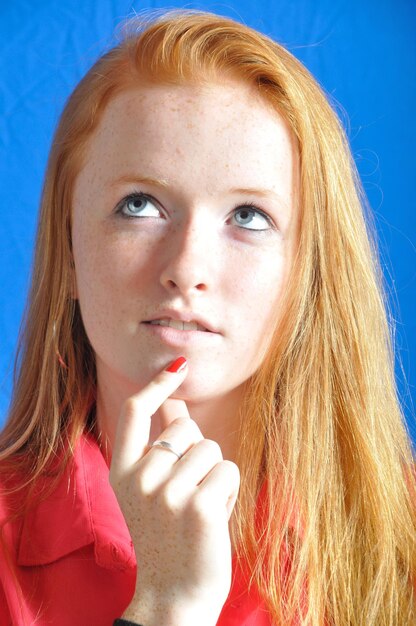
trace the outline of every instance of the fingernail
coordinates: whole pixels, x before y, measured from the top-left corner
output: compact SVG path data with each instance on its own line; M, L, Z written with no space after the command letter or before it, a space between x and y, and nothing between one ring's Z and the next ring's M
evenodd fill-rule
M182 371L186 366L187 362L185 357L182 356L178 358L167 367L165 371L167 371L173 373L178 373Z

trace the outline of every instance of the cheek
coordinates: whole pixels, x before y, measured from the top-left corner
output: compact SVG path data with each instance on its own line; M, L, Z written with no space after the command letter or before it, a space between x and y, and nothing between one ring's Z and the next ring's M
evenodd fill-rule
M86 230L79 236L74 238L74 258L78 291L88 297L88 291L102 292L107 298L111 298L113 291L118 292L126 286L133 286L140 277L146 276L146 272L143 271L148 253L145 246L138 246L126 239L108 236L104 233L100 234L98 228Z
M111 305L111 301L115 298L120 285L116 260L104 238L99 236L99 228L83 223L77 224L78 228L73 231L73 249L77 295L84 320L88 325L90 319L101 319Z
M275 254L257 267L254 274L246 274L240 283L241 295L240 309L239 309L241 325L240 329L241 335L246 338L245 342L248 355L249 351L254 361L258 364L262 361L268 348L282 311L282 302L285 292L288 276L286 260L283 255Z
M272 254L260 259L252 259L246 264L240 262L240 266L239 276L236 283L240 292L240 296L246 307L254 311L256 319L267 319L276 311L276 307L278 307L281 294L287 279L286 260L282 254Z

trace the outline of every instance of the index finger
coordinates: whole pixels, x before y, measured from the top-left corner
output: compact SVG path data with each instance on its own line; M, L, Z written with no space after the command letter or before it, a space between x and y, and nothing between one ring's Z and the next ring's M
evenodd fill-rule
M180 357L158 375L145 387L141 391L127 399L123 406L117 427L116 435L112 453L111 470L112 475L122 476L131 469L132 465L138 461L146 452L148 443L152 416L167 399L179 386L187 375L187 363L185 357Z

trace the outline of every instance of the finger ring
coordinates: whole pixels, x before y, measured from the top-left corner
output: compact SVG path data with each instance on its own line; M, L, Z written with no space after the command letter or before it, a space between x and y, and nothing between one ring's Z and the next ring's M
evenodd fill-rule
M160 447L169 451L173 453L180 460L183 455L183 453L177 452L174 448L170 442L163 440L157 440L151 444L151 448L156 447Z

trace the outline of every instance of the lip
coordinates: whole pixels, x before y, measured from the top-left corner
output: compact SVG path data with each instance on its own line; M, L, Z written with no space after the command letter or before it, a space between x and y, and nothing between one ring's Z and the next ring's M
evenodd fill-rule
M194 346L199 349L204 349L218 343L218 339L222 336L219 333L196 330L182 330L167 326L154 325L142 322L143 325L151 335L161 341L165 344L177 348L190 348Z
M142 322L154 328L170 328L170 330L176 330L180 333L202 333L206 332L210 333L219 334L219 332L207 319L192 311L178 311L171 309L166 309L158 311L158 312ZM170 318L177 321L186 322L195 322L207 330L203 331L195 331L174 329L167 326L163 327L155 325L150 325L149 322L165 318Z

